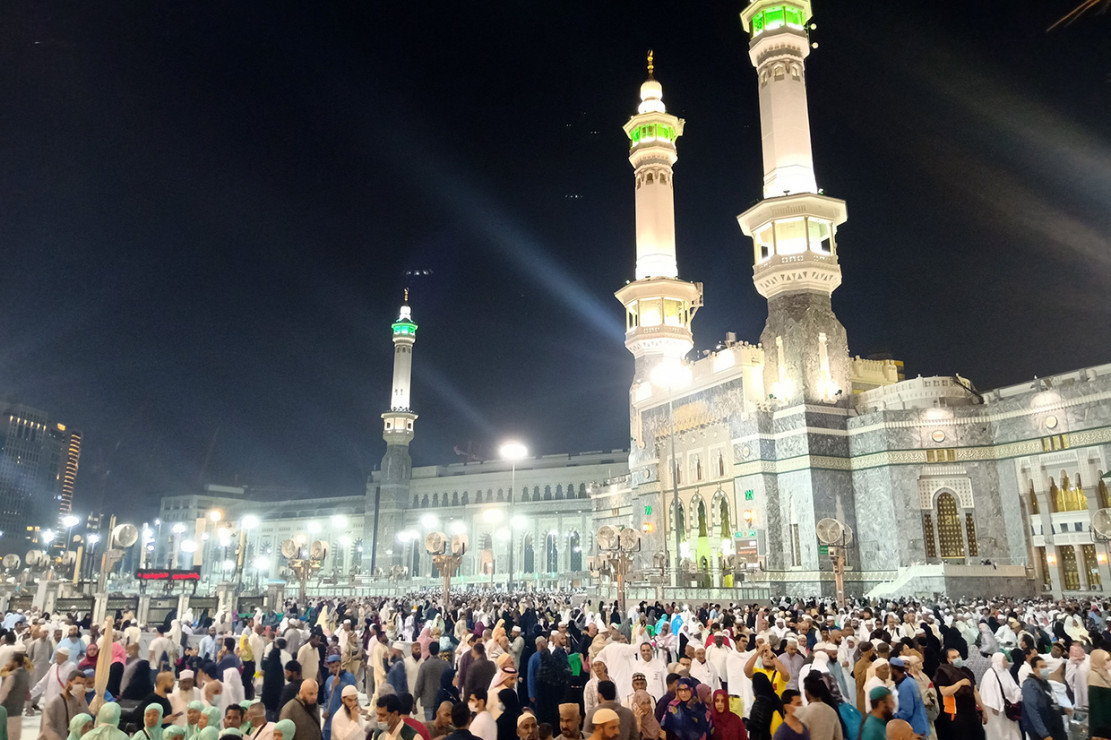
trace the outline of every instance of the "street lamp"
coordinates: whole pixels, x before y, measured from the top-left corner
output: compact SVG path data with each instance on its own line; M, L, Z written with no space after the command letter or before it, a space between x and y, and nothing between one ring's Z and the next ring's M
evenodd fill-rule
M680 360L660 362L651 372L651 384L667 388L670 435L670 449L672 462L671 471L673 494L673 519L672 523L675 533L675 555L674 586L680 586L681 557L680 552L681 535L678 521L680 508L678 481L678 462L675 445L675 428L673 403L675 390L685 388L691 381L690 367Z
M508 501L510 518L509 537L509 569L507 591L512 591L515 580L515 568L513 526L513 515L515 496L515 473L516 463L528 457L528 448L519 441L507 441L500 446L499 455L502 459L511 462L511 482Z

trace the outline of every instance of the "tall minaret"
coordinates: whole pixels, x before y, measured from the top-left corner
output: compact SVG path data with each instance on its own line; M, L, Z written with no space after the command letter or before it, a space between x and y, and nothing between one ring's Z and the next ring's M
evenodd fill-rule
M815 184L805 82L805 60L811 50L806 26L811 14L811 0L753 0L741 14L742 24L751 35L750 58L758 77L764 176L764 200L737 217L743 232L754 239L754 280L757 291L768 300L768 321L760 338L765 352L764 385L778 402L792 404L800 402L848 404L850 368L846 332L832 311L831 295L841 282L835 238L837 227L847 220L846 202L821 195Z
M368 505L366 533L373 533L371 569L401 563L400 548L396 548L394 541L401 525L401 514L410 505L409 496L412 463L408 447L414 436L414 423L418 416L410 409L412 354L418 326L413 322L406 289L398 317L391 327L394 350L393 380L389 410L381 415L384 422L383 437L387 445L381 466L381 473L374 491L373 515ZM395 548L396 556L386 557L385 552Z
M662 86L654 78L653 53L648 54L648 80L641 85L638 112L622 127L630 140L630 160L635 172L636 248L635 282L629 283L614 294L626 309L626 346L634 356L636 364L632 393L634 402L652 391L647 384L651 370L659 361L680 359L694 347L690 325L696 311L702 304L702 285L678 279L676 252L673 179L673 166L677 160L676 141L683 131L685 121L667 113L662 98Z

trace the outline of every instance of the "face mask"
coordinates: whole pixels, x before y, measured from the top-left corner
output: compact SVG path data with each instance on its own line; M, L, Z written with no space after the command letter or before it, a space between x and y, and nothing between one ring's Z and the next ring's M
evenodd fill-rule
M84 685L78 685L71 687L70 694L76 698L82 698L86 693Z
M1046 680L1049 678L1050 672L1049 668L1042 667L1044 668L1040 668L1038 672L1041 679Z
M389 726L387 722L381 721L377 721L377 728L379 731L388 732L389 730Z
M952 665L956 668L961 668L963 665L963 659L959 658L955 658L952 662Z
M469 710L473 713L477 713L478 712L478 708L476 704L472 702L468 704L468 706Z

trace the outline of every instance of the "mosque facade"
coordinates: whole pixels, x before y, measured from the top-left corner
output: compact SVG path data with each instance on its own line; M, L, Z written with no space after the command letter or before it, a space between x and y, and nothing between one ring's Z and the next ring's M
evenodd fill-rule
M680 277L675 231L674 170L685 122L668 112L651 62L635 114L624 124L634 176L636 234L634 278L615 292L626 316L626 346L635 360L629 393L629 450L413 467L409 451L419 419L410 404L411 371L418 328L407 298L391 328L395 352L390 405L382 417L386 450L381 467L368 478L365 495L271 503L258 529L245 536L271 573L281 573L280 541L302 530L333 541L334 582L362 583L354 574L424 585L439 581L424 541L434 532L468 538L456 582L536 587L592 585L612 597L614 572L598 563L598 529L633 529L626 582L633 598L703 597L727 600L835 593L839 578L847 595L965 595L1099 592L1110 582L1108 538L1091 526L1111 511L1111 363L984 392L959 375L906 378L900 361L854 356L848 331L834 313L832 295L841 282L838 236L848 219L847 203L819 190L814 173L806 90L810 0L754 0L741 13L759 97L763 167L763 200L737 216L742 235L751 241L754 289L768 301L767 325L755 342L729 336L709 351L694 353L693 319L703 304L703 284ZM234 499L164 498L162 521L183 523L199 542L206 527L206 507L243 508ZM323 516L325 509L341 512L342 527Z

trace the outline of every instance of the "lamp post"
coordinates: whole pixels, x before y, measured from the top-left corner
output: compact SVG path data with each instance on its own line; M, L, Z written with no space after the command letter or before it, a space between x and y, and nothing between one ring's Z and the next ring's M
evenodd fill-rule
M508 501L509 509L509 569L507 591L512 592L515 580L514 534L513 530L514 524L515 468L517 462L528 456L528 449L524 444L514 441L510 441L502 444L499 449L499 456L504 460L508 460L511 464L511 482Z
M670 434L671 473L673 494L673 519L672 524L675 534L675 563L673 583L676 587L680 585L681 559L681 534L679 524L680 501L678 479L678 461L676 453L674 409L673 405L675 389L685 387L690 381L690 368L681 361L662 362L655 367L651 374L651 382L655 385L666 387L667 393Z

